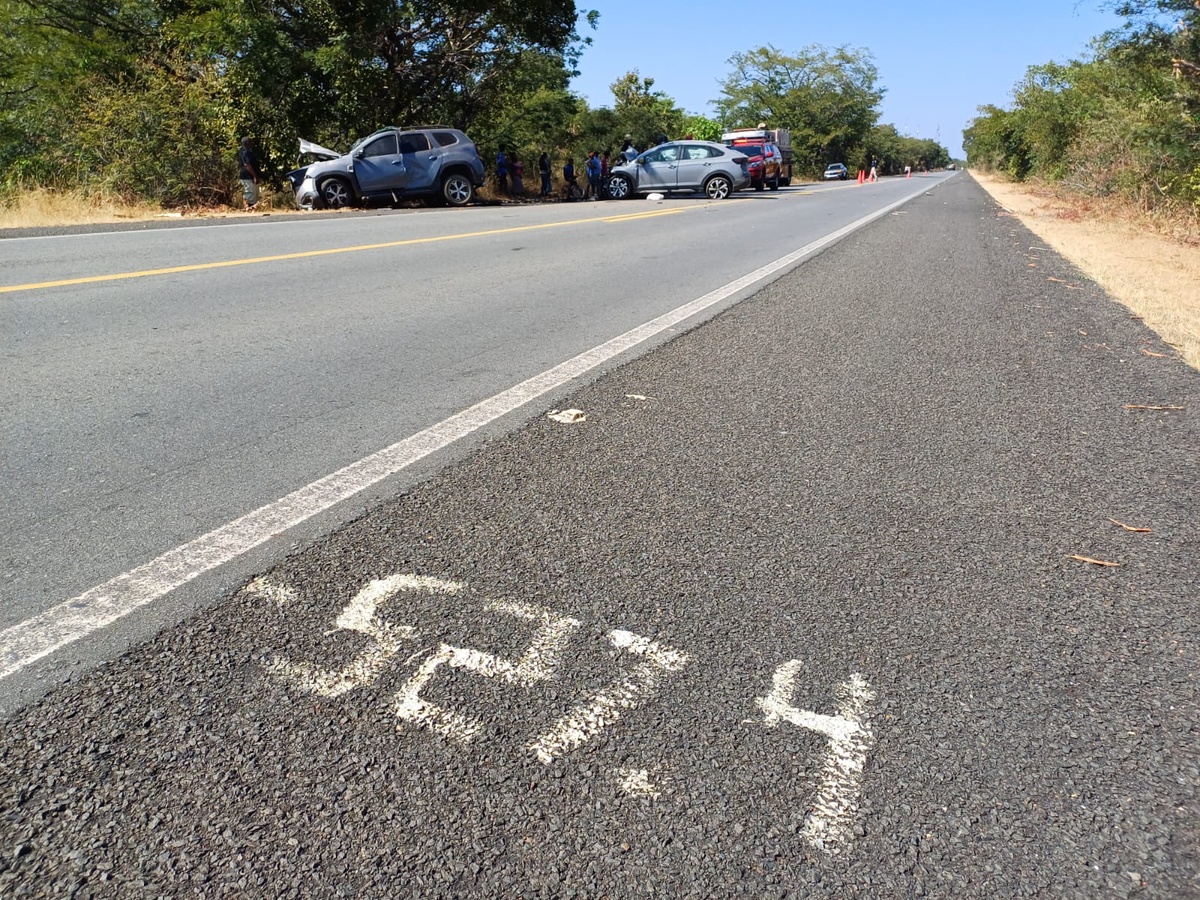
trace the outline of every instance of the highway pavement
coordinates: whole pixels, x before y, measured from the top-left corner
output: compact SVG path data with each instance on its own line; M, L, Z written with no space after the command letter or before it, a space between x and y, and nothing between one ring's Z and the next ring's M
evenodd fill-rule
M1162 897L1200 896L1200 561L1197 539L1200 378L1135 317L1036 240L965 175L937 183L771 281L728 296L715 316L644 352L626 353L594 381L580 374L513 413L523 420L373 501L328 534L315 533L165 628L9 713L0 742L0 895L18 897Z
M32 235L0 241L0 305L5 321L5 392L0 408L5 443L0 474L0 715L213 601L300 544L360 515L363 509L525 421L531 399L566 389L737 301L836 238L939 182L932 178L871 186L815 186L741 196L719 204L685 196L664 202L520 204L487 207L264 217L196 227Z

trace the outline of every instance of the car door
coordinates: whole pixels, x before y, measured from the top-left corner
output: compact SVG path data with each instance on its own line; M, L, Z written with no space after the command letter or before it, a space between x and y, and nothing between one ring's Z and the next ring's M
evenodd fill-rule
M677 183L679 146L674 144L665 144L647 152L638 158L638 166L639 178L638 189L643 192L675 190Z
M406 172L405 188L410 193L422 193L432 189L437 173L440 150L432 148L425 132L404 132L399 135L399 148Z
M714 171L717 160L714 155L714 150L704 145L695 144L681 146L681 157L678 168L678 190L700 190L706 178Z
M354 154L354 171L361 192L365 195L377 195L403 190L406 183L407 172L404 161L399 152L396 132L388 131L370 139Z

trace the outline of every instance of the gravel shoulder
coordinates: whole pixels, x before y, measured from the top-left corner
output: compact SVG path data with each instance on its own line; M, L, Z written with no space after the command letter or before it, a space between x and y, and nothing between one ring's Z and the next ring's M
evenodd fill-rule
M1066 258L1160 334L1185 361L1200 369L1200 247L1183 243L1140 227L1137 223L1095 214L1080 208L1083 198L1073 203L1035 186L1012 183L985 173L969 173L1000 204L1053 249Z
M587 415L571 425L542 417L290 558L231 598L12 716L0 738L0 894L7 896L453 897L1180 897L1200 895L1200 625L1197 535L1200 377L1143 324L997 206L971 178L958 177L845 240L738 306L555 403ZM583 707L597 713L575 744L546 739ZM782 689L805 717L772 721L762 702ZM843 775L838 818L820 806L832 767ZM861 723L838 744L819 715Z

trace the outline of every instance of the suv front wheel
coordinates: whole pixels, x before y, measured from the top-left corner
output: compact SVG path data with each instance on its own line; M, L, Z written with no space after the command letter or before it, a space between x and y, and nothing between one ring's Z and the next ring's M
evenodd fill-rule
M332 209L339 209L353 205L353 192L348 182L341 178L331 177L322 182L319 188L321 199L326 207Z
M441 193L442 197L449 206L465 206L470 202L473 196L473 186L469 178L464 174L455 172L448 175L443 179Z
M629 178L623 175L613 175L608 182L607 189L610 197L617 200L630 199L634 192L633 185Z

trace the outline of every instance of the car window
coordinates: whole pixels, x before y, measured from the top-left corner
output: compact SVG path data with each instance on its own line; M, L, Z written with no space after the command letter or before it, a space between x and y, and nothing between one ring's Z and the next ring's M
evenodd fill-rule
M405 154L418 153L429 149L429 141L425 134L417 132L404 134L400 135L400 153Z
M764 149L762 145L746 144L735 144L732 149L749 156L761 156L765 155Z
M363 156L368 157L379 157L391 155L395 155L397 151L396 135L393 133L386 133L368 141L363 148Z
M674 161L678 158L679 146L670 145L664 146L648 152L644 156L645 162L670 162Z
M701 159L705 159L721 155L720 152L708 147L696 145L685 147L684 158L692 160Z
M433 137L439 146L449 146L458 142L458 137L453 132L443 131L433 132Z

